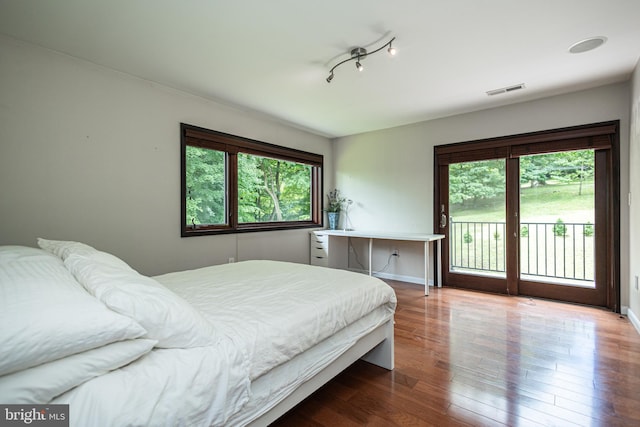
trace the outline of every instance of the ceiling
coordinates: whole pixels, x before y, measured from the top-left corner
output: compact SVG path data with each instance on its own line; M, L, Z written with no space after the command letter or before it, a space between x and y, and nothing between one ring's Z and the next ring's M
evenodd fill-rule
M262 0L0 0L0 33L239 108L273 117L277 120L331 138L459 114L628 80L640 56L640 0L482 0L399 0L395 1L357 0L340 1ZM325 82L334 64L348 58L352 48L359 46L371 51L396 36L397 55L391 58L384 50L361 61L366 70L358 73L352 60L337 68L332 83ZM594 50L579 54L568 54L569 45L592 36L607 36L607 43ZM486 91L524 83L525 89L489 97Z

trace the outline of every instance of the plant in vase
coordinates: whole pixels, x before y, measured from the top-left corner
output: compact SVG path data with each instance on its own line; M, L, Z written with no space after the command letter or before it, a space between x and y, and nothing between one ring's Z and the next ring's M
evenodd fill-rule
M349 200L342 195L338 189L334 189L327 194L328 204L326 208L329 224L329 229L333 230L337 229L339 222L340 212L343 211L346 205L352 201Z

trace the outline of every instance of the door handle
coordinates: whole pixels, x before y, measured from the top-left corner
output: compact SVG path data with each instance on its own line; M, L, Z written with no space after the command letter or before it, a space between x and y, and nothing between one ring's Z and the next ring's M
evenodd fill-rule
M441 207L441 213L440 224L440 228L445 228L447 225L447 216L444 212L444 204L442 204Z

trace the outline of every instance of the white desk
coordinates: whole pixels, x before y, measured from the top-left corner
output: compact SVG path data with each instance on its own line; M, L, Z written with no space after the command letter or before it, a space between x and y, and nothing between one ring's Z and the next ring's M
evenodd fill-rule
M434 277L434 285L441 287L441 241L445 236L441 234L400 233L386 232L377 232L350 230L346 231L342 230L317 230L312 233L319 235L325 235L331 237L341 237L350 238L352 237L369 239L369 263L368 267L369 271L369 275L372 275L372 256L373 242L375 239L382 240L407 241L420 241L424 242L424 260L425 282L425 295L429 295L429 286L428 282L429 276L429 246L435 242L437 245L436 255L437 277Z

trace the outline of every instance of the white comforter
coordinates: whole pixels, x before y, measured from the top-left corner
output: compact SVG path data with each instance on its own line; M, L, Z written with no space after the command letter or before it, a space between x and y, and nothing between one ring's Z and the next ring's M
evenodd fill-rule
M196 307L217 328L243 343L251 361L250 376L252 380L301 353L377 308L385 305L390 315L395 311L396 301L394 290L378 279L357 273L299 264L267 261L247 261L239 263L222 265L154 277Z
M156 349L129 365L93 379L73 389L53 400L53 404L70 404L70 425L83 427L162 426L223 426L230 416L239 411L250 398L247 359L233 342L223 339L215 346L184 349Z
M194 426L225 425L230 418L245 425L247 419L242 412L252 394L250 381L291 359L374 310L381 313L373 317L381 324L392 316L396 305L395 292L380 280L360 274L305 265L264 261L243 262L163 275L154 278L192 304L213 324L222 337L218 345L185 349L155 349L145 356L125 367L93 379L61 395L51 403L69 403L73 420L82 420L82 426L121 426L128 425L151 426ZM269 394L277 397L298 383L290 382L273 387ZM268 397L262 396L254 406L266 406ZM360 328L364 333L376 327L368 322ZM334 345L332 351L347 350L341 346ZM260 408L253 408L254 413L261 413Z

